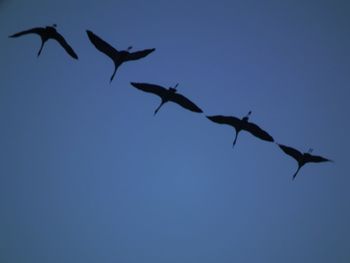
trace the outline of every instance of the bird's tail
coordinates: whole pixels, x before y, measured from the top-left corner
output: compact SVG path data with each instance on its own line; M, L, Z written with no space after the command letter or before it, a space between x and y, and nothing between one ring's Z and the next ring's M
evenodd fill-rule
M163 105L165 103L163 100L160 105L158 107L154 112L154 117Z
M112 75L110 79L110 83L111 83L116 73L117 69L117 67L115 67L115 68Z
M293 176L292 180L294 180L298 173L301 167L300 165L299 165L296 171Z
M114 78L115 74L116 74L117 70L120 65L119 63L115 63L115 67L112 75L110 79L110 84Z
M233 149L237 141L238 136L238 132L236 132L235 136L232 147Z
M37 54L37 57L39 57L42 51L43 47L45 43L45 41L42 41L40 48Z

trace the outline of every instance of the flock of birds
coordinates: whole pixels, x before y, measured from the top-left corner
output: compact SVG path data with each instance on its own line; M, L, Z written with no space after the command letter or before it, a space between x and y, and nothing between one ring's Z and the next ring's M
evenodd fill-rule
M154 48L131 52L131 45L127 50L119 51L88 29L86 32L91 43L101 52L108 56L114 63L114 70L110 79L111 83L118 68L124 63L130 61L138 60L147 56L156 50ZM159 85L144 83L137 83L131 82L132 86L139 90L160 96L161 102L154 112L154 116L166 102L173 102L192 112L202 113L203 111L194 103L183 95L177 92L177 84L173 87L165 88ZM262 140L270 142L274 142L273 137L257 125L248 121L252 112L250 110L249 113L241 119L236 117L219 115L211 116L205 116L214 123L229 125L235 129L235 137L233 143L233 147L235 146L238 136L241 131L245 131ZM45 43L50 39L56 40L72 58L77 59L79 58L73 49L56 29L57 25L55 24L52 26L38 27L22 31L8 37L14 38L29 34L38 34L41 39L41 46L36 56L40 56ZM277 143L283 152L296 160L298 164L297 170L293 175L293 179L296 177L300 169L307 163L311 163L330 162L330 160L321 156L312 155L312 149L303 153L291 147Z

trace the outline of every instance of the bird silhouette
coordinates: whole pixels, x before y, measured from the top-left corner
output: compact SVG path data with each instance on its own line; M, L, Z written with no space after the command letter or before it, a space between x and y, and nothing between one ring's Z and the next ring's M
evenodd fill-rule
M184 108L194 112L202 113L203 111L191 101L184 96L178 93L176 87L177 89L178 84L175 85L175 87L170 87L167 89L161 86L153 84L143 83L137 83L131 82L131 85L140 90L158 95L161 99L161 103L160 104L154 112L154 115L156 115L160 108L167 102L171 101L178 104Z
M231 116L224 116L220 115L212 116L207 116L208 119L216 123L220 124L224 124L232 126L235 130L236 132L232 147L234 147L236 143L240 131L244 130L261 139L267 141L272 142L275 140L268 133L255 124L248 121L250 116L252 112L250 110L247 115L241 119Z
M38 58L39 57L43 48L45 43L50 39L53 39L57 41L66 51L69 55L75 59L79 59L77 55L72 48L66 41L63 36L59 33L58 33L56 29L57 25L53 23L53 26L39 27L34 28L22 31L9 36L11 38L15 38L28 34L38 34L40 37L42 42L39 50L37 54Z
M304 153L302 153L299 151L291 147L280 144L276 144L282 149L283 152L292 157L298 162L298 167L296 171L293 176L293 181L297 175L299 171L306 163L310 163L310 162L314 163L327 162L333 162L333 161L320 156L313 155L311 154L313 150L314 149L309 149L309 151Z
M110 79L111 83L113 79L119 66L125 62L130 61L137 60L147 56L148 55L154 51L155 51L155 48L142 50L140 51L133 52L129 52L132 48L132 46L129 46L127 50L121 51L119 51L103 40L98 36L91 31L90 30L86 30L88 36L93 45L101 52L105 54L113 60L114 64L115 67L112 75Z

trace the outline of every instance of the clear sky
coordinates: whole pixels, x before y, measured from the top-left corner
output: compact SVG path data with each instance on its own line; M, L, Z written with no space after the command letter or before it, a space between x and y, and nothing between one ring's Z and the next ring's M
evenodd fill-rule
M129 263L213 263L249 262L256 263L293 262L350 263L350 178L348 170L349 159L350 107L350 3L346 0L275 0L209 1L197 0L159 1L152 0L88 1L2 0L0 4L0 123L0 263L74 263L78 262ZM223 115L244 116L249 110L253 112L250 119L269 132L278 142L306 151L313 147L314 153L332 159L334 163L310 164L305 166L293 182L292 176L298 164L272 143L262 141L244 132L240 134L236 147L232 149L233 131L230 127L213 124L204 115ZM109 83L113 68L112 61L93 47L85 33L88 28L120 50L132 45L135 49L156 48L155 52L141 60L121 65L113 82ZM130 81L155 83L168 87L180 82L178 90L204 109L204 114L193 113L171 103L164 106L154 118L153 112L160 102L158 97L137 90L130 85ZM40 57L35 57L41 43L38 36L30 35L11 40L8 36L21 30L54 24L79 55L79 60L74 60L54 41L47 42Z

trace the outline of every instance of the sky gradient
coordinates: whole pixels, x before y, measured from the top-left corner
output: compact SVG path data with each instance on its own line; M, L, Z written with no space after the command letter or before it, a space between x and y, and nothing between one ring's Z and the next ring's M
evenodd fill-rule
M79 262L168 263L291 262L347 263L350 259L350 178L348 172L350 92L350 3L344 0L264 1L253 0L243 1L140 1L24 1L0 0L0 74L1 78L0 95L0 263L74 263ZM215 124L206 119L205 115L222 115L245 116L251 110L251 120L269 132L277 142L305 151L313 147L314 153L332 159L334 163L310 164L303 167L296 179L291 181L298 164L274 144L259 140L247 133L241 132L234 150L231 145L235 134L230 127ZM118 49L125 49L132 44L134 49L157 48L145 59L121 65L111 85L109 79L113 70L112 61L94 48L85 33L88 28ZM154 83L168 87L179 83L178 90L203 109L204 114L192 113L172 103L163 106L155 118L152 113L161 101L157 97L137 90L130 85L130 81ZM35 35L12 39L7 37L23 29L54 24L80 57L75 61L54 41L47 41L40 57L36 57L41 39Z

